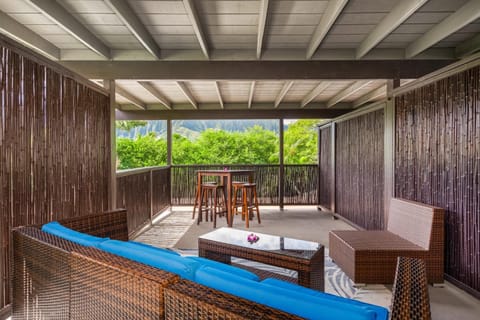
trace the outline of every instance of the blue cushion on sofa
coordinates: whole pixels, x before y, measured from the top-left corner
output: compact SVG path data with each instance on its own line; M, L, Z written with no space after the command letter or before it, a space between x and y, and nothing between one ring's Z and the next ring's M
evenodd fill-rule
M200 267L199 263L195 261L186 259L180 256L163 252L162 250L156 250L157 248L152 247L152 250L146 250L149 249L144 247L141 251L138 245L130 245L126 242L115 240L109 240L101 243L96 247L100 249L123 257L132 260L151 266L174 273L186 279L193 280L196 269Z
M139 242L133 241L129 241L124 244L128 246L134 246L132 247L137 248L140 250L155 250L156 253L161 253L172 254L178 256L180 256L180 254L172 250L165 248L156 247L151 245Z
M255 281L260 281L259 277L255 274L246 270L226 264L212 260L201 257L189 256L190 257L186 257L186 259L190 259L196 261L200 263L204 266L207 266L216 270L220 270L226 272Z
M196 271L195 282L237 296L287 312L304 318L313 319L358 320L364 320L387 319L377 317L377 313L367 306L359 306L355 304L341 303L331 300L305 294L281 288L277 288L227 273L219 270L213 272L209 267L205 267Z
M57 221L53 221L42 226L41 230L47 233L57 236L84 246L96 246L100 243L110 238L102 238L79 232L66 227L62 225Z
M377 315L376 319L387 319L389 311L385 308L380 306L374 305L351 299L345 298L311 289L292 283L280 280L273 278L268 278L262 281L262 285L263 284L279 288L282 288L287 290L309 295L319 297L323 299L328 299L342 303L355 304L359 306L366 306L371 309L374 310Z

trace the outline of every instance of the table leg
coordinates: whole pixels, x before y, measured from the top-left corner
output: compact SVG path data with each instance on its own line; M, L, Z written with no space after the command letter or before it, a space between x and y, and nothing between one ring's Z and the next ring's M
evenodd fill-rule
M310 270L308 271L298 271L298 284L315 290L324 291L324 248L322 247L319 251L319 255L311 261Z

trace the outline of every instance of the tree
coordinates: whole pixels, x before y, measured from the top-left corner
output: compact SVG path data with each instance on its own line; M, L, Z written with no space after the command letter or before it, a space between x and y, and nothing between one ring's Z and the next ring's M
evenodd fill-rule
M155 134L152 132L144 136L138 136L134 139L122 138L117 139L117 155L119 163L118 165L118 169L124 169L144 167L165 165L167 160L166 143L165 139L158 139Z
M117 120L116 123L116 128L122 130L128 131L136 127L142 127L147 125L147 121L139 120Z
M284 142L284 164L311 164L317 162L317 126L320 120L298 120L290 125L286 131L285 129Z

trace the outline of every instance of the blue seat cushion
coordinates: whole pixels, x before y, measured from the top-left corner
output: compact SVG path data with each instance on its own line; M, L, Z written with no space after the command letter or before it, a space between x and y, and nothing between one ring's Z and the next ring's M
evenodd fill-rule
M361 306L344 302L344 303L330 299L324 299L319 296L314 296L294 291L257 282L225 272L218 270L215 271L208 267L200 268L196 273L195 282L203 285L262 304L302 317L309 319L361 320L369 320L384 319L378 317L375 311L367 305Z
M157 250L158 248L153 247L150 249L144 246L134 245L127 242L115 240L109 240L101 243L96 247L99 249L135 261L170 272L174 273L185 279L194 280L195 270L201 266L198 262L191 260L185 258L174 254L166 253L162 250Z
M260 281L259 277L255 274L246 270L226 264L212 260L201 257L190 256L185 259L190 259L198 262L204 266L207 266L215 270L220 270L226 272L255 281Z
M102 238L83 233L73 230L62 225L58 221L54 221L43 225L41 229L42 231L59 237L73 242L81 245L88 246L96 246L100 243L109 239L110 238Z
M172 254L178 256L180 256L180 254L174 251L167 248L161 248L157 247L147 244L139 242L133 241L129 241L125 243L125 245L140 249L141 250L153 250L157 253L161 253Z
M338 296L326 293L311 289L292 283L280 280L273 278L267 278L262 281L263 284L285 289L313 296L320 297L324 299L329 299L333 301L338 301L342 303L346 302L351 304L355 304L361 306L367 306L376 312L377 316L376 319L387 319L389 311L385 308L380 306L370 304L359 301Z

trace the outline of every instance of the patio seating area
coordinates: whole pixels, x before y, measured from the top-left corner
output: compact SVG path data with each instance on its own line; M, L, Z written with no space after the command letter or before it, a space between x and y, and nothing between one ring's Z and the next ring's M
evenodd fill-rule
M324 314L333 318L385 319L392 300L405 307L405 292L411 292L422 319L429 319L425 278L436 286L427 286L432 319L478 319L480 308L480 0L148 0L0 0L0 319L101 319L226 318L317 318ZM136 152L122 136L122 130L145 123L156 131L134 140L143 150ZM229 234L235 228L241 240L223 240L205 235L215 230ZM264 128L248 130L239 120L267 123ZM272 240L272 253L257 243L258 235ZM285 248L286 238L316 249ZM393 307L390 311L397 320L415 317ZM220 131L217 120L230 120L228 135ZM124 158L124 147L138 159L148 153L149 161ZM199 121L196 131L176 124ZM201 202L213 194L213 208ZM192 220L193 207L201 207Z

